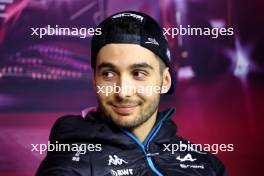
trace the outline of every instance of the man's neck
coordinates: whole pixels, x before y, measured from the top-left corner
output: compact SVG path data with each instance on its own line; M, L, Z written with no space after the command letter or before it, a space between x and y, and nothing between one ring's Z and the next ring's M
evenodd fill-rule
M157 110L148 120L141 125L135 128L130 129L131 132L142 144L152 129L155 124L157 117Z

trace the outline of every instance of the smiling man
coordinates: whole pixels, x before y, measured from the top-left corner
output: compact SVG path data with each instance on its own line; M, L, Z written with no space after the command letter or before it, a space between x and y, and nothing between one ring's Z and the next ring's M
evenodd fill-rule
M128 128L142 143L156 122L158 103L159 105L160 94L159 89L152 90L151 95L146 95L146 87L160 88L160 92L163 85L163 91L167 92L171 85L171 78L168 69L153 52L137 44L129 44L120 43L116 44L108 44L101 48L97 56L95 68L95 76L94 78L96 87L114 87L114 83L116 90L112 89L113 94L98 93L97 97L99 104L99 108L106 119L110 119L114 124L122 128Z
M94 73L93 83L98 103L98 108L88 111L83 111L83 116L65 116L57 120L52 129L50 137L51 146L60 143L68 146L67 151L48 151L47 156L39 167L37 175L67 175L71 176L110 175L118 176L123 175L157 175L206 176L225 176L226 172L221 162L211 154L198 150L176 150L168 146L187 145L186 141L176 135L176 126L170 119L176 110L172 108L162 112L157 112L161 94L172 94L174 90L173 74L170 65L170 56L167 42L160 27L154 19L147 15L137 12L129 11L115 14L107 18L97 27L102 29L102 35L93 37L92 44L91 64ZM82 146L77 148L72 146Z

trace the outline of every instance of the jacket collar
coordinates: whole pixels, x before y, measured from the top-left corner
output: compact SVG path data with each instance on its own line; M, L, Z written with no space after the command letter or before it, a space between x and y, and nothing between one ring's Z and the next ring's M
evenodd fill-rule
M133 148L137 147L137 146L134 141L129 138L128 137L119 127L117 127L110 122L107 121L101 118L101 115L99 111L95 108L88 108L84 110L86 111L82 111L82 116L85 120L97 122L95 123L100 126L97 131L96 136L95 134L96 141L113 145L115 145L120 148ZM175 108L170 108L164 111L158 112L157 116L157 120L153 128L154 128L160 125L161 127L159 131L154 137L153 142L158 144L167 143L168 143L173 136L175 136L176 132L176 128L175 124L171 121L171 119L176 111ZM151 135L148 137L152 137Z

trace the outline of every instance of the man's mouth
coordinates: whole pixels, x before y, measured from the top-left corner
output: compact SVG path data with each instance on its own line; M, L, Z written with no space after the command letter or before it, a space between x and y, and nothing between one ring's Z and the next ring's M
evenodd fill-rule
M116 113L121 114L129 114L133 112L138 105L137 104L129 105L128 104L124 105L116 105L112 104L112 108Z

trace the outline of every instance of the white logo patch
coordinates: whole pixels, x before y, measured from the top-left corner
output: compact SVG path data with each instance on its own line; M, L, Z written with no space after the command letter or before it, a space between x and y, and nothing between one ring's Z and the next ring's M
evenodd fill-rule
M72 157L72 161L80 162L78 161L80 161L80 155L85 154L86 153L85 149L84 151L82 146L80 146L77 151L75 155Z
M159 43L153 38L149 38L147 39L149 40L144 43L157 45L159 46Z
M120 158L116 155L111 156L113 155L109 155L108 165L110 166L111 164L116 165L122 165L123 163L127 164L129 162L127 162L123 159Z
M189 169L187 168L196 169L203 169L205 168L203 164L200 165L196 164L180 164L180 167L184 169ZM179 160L180 162L184 162L188 161L193 162L197 160L196 158L193 158L191 154L188 154L182 158L179 156L175 159Z
M117 170L115 171L111 169L110 172L111 170L111 175L114 176L122 176L129 175L133 175L133 169L123 169Z
M192 165L180 164L180 167L184 169L192 168L193 169L204 169L205 168L204 165Z
M181 162L189 161L193 162L197 160L198 159L192 158L192 155L191 154L187 154L186 156L182 158L179 156L175 159L179 160Z
M143 21L144 17L136 14L130 13L123 13L115 15L111 18L115 18L114 19L116 18L125 17L132 17L140 21L141 23Z

